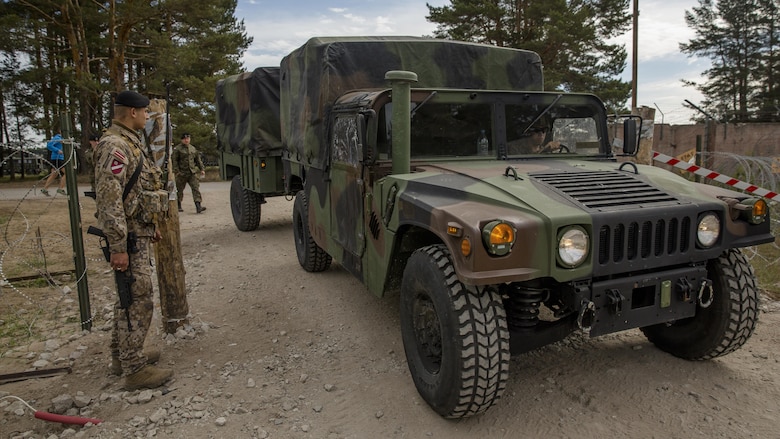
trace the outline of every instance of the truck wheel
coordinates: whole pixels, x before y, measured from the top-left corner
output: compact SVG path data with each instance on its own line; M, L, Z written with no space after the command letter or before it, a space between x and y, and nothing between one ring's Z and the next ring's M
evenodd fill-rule
M461 283L456 276L449 252L443 244L429 246L416 250L409 259L403 274L400 301L400 324L408 366L418 392L435 411L446 418L461 418L484 412L498 400L505 390L510 360L509 335L504 307L497 292L487 289L480 292Z
M753 268L738 249L726 250L719 258L708 261L708 275L712 282L712 304L706 308L698 307L694 317L669 324L661 324L640 328L646 337L660 349L678 357L690 360L706 360L725 355L736 350L745 344L754 331L758 318L758 295Z
M252 231L257 229L260 221L260 195L242 187L241 179L241 175L237 175L232 178L230 193L230 201L232 214L235 224L240 231Z
M293 209L293 222L295 246L298 259L301 266L308 272L320 272L325 270L330 266L332 259L322 248L318 246L311 236L309 228L308 217L308 204L304 191L299 191L296 196Z

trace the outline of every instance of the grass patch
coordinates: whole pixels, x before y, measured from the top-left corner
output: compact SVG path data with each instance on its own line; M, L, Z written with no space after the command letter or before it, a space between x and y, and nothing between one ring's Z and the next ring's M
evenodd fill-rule
M20 310L15 313L8 312L0 315L0 358L8 351L27 342L36 337L36 333L34 332L35 322L40 318L41 311L31 312Z
M30 183L34 183L40 180L48 175L48 173L43 174L27 174L22 178L21 174L15 174L13 180L10 175L5 175L0 178L0 184L15 183L24 183L28 182Z

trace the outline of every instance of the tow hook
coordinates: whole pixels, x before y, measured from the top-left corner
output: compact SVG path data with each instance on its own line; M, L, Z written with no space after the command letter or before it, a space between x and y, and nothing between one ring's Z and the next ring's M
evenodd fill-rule
M683 277L677 280L677 290L680 294L680 298L685 302L689 302L691 300L692 292L695 288L687 278Z
M712 304L714 296L713 294L712 281L709 279L703 279L698 293L698 303L701 308L708 308Z
M622 312L622 305L625 299L625 297L621 294L619 290L615 289L606 289L606 296L609 302L608 305L611 313L616 314Z
M581 301L581 306L579 314L577 318L577 324L578 328L585 332L589 332L591 330L593 323L595 319L595 305L593 302L586 300Z

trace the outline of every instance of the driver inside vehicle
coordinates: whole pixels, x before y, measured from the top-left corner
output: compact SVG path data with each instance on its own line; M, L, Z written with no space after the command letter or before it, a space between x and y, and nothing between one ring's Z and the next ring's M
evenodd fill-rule
M546 142L549 130L546 124L541 121L539 121L527 129L522 125L515 127L519 131L513 140L508 139L507 146L507 154L511 155L534 154L549 153L560 149L560 142L554 141Z

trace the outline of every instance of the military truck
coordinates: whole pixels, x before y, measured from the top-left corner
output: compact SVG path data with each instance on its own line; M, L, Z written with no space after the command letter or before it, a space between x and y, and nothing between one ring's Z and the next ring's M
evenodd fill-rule
M314 38L284 58L278 68L264 68L222 80L217 87L218 132L223 179L232 180L229 200L237 228L255 230L266 196L294 196L292 211L295 247L300 265L308 272L326 271L334 260L364 283L368 291L380 297L391 292L400 296L400 327L409 370L420 395L441 416L458 419L484 412L503 395L508 377L511 356L558 341L577 330L596 336L638 327L657 348L688 360L706 360L727 354L741 347L752 334L758 318L758 298L754 271L739 248L773 241L765 200L715 186L694 183L666 170L625 161L636 152L641 119L623 119L621 154L613 153L605 105L594 95L543 91L542 62L535 52L452 41L408 37Z

